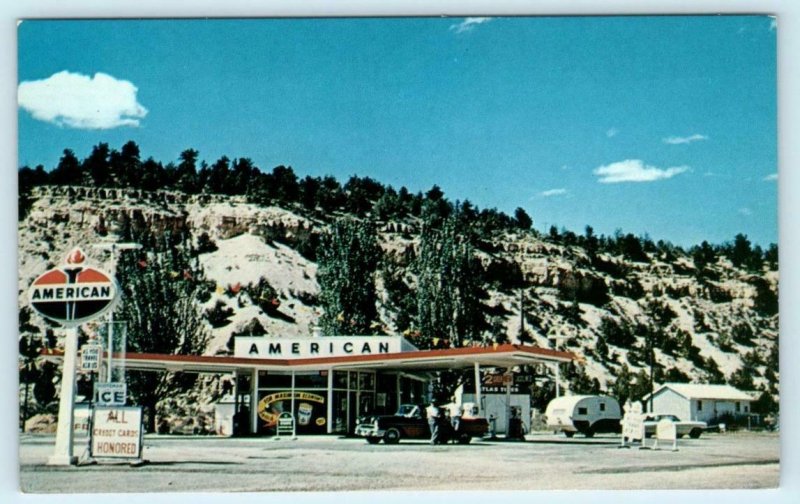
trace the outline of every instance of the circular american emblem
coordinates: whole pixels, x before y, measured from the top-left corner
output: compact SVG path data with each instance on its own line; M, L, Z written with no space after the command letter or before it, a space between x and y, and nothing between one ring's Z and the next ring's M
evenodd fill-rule
M84 265L85 256L80 249L76 248L69 255L64 265L47 271L35 279L29 291L29 298L32 308L46 318L69 325L76 324L98 317L111 307L116 298L118 290L115 282L111 276L101 270Z

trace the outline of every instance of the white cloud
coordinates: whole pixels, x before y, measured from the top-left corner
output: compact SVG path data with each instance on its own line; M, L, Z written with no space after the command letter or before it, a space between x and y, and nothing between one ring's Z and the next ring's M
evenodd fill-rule
M664 143L673 145L682 144L688 144L697 141L707 140L710 138L708 136L699 134L695 134L687 137L679 137L673 136L662 139Z
M606 135L609 138L611 138L615 136L619 133L619 130L615 128L610 128L612 129L607 130Z
M774 173L767 176L762 179L764 181L777 181L778 179L778 174L776 173Z
M652 166L646 165L640 160L625 160L596 168L593 173L599 177L599 183L643 182L649 182L671 178L674 176L689 170L689 166L681 166L662 169Z
M494 18L488 17L468 17L460 23L451 25L449 28L451 31L455 31L455 33L461 33L473 30L477 25L491 21Z
M745 216L751 216L753 212L752 211L750 208L745 207L738 209L738 213Z
M92 77L66 71L62 71L42 80L21 82L18 87L18 102L20 107L28 111L36 119L62 126L80 129L108 129L124 126L138 127L141 119L149 112L137 100L137 87L128 81L117 79L107 74L97 73Z
M545 197L549 197L563 195L567 193L567 190L563 188L555 188L557 189L552 189L540 192L538 196Z

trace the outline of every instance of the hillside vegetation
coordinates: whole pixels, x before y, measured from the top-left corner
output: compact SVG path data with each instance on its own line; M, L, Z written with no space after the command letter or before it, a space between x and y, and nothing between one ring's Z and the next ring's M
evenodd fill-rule
M232 351L232 336L239 334L278 336L311 335L318 324L330 333L363 332L404 335L420 348L521 343L573 351L582 358L562 372L563 385L575 393L606 392L621 399L638 398L647 392L652 347L655 381L727 383L755 393L759 413L776 413L778 396L778 246L762 250L741 234L724 244L703 243L688 249L622 232L597 236L589 225L580 233L553 227L544 235L532 229L533 220L521 207L511 216L493 209L479 209L468 201L450 202L438 187L416 194L355 175L342 185L333 177L298 177L291 168L281 166L264 173L249 160L222 158L211 165L198 161L198 151L186 150L175 165L140 159L139 148L131 141L117 151L102 143L81 161L68 149L55 169L20 168L19 286L22 369L33 368L20 383L38 383L43 392L55 374L36 362L30 347L56 343L45 322L27 312L27 290L35 276L60 262L71 246L81 245L94 263L132 275L153 270L158 249L147 246L118 265L107 251L91 247L94 243L134 240L155 244L163 236L176 237L171 250L182 250L186 257L163 270L168 278L189 283L208 337L201 338L204 354L224 354ZM330 295L335 275L349 255L334 252L374 236L375 254L361 254L369 289L358 297L362 306L350 315L347 299ZM552 383L534 392L538 406L552 395ZM34 399L33 410L45 408L53 393ZM430 271L453 271L450 285ZM357 223L358 231L339 230L343 222ZM438 311L444 297L459 301Z

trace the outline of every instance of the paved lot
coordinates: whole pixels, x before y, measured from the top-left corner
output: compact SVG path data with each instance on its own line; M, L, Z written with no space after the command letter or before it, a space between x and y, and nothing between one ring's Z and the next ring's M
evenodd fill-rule
M146 436L143 456L149 463L136 467L121 463L58 467L44 465L53 448L53 437L22 436L20 447L20 483L23 491L38 493L102 492L315 491L361 490L491 490L737 488L766 488L778 486L780 441L778 434L752 433L708 434L699 439L680 439L678 452L618 448L618 438L568 439L550 434L529 436L527 442L480 441L467 445L430 446L425 443L405 441L393 446L369 445L364 440L329 437L310 437L292 440ZM84 450L76 445L76 455Z

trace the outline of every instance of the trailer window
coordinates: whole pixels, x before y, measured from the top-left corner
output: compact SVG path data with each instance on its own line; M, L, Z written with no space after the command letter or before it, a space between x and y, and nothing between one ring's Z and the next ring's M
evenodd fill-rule
M587 408L583 407L579 407L578 410L578 414L581 415L586 415L587 413Z
M600 411L605 411L605 403L600 403Z

